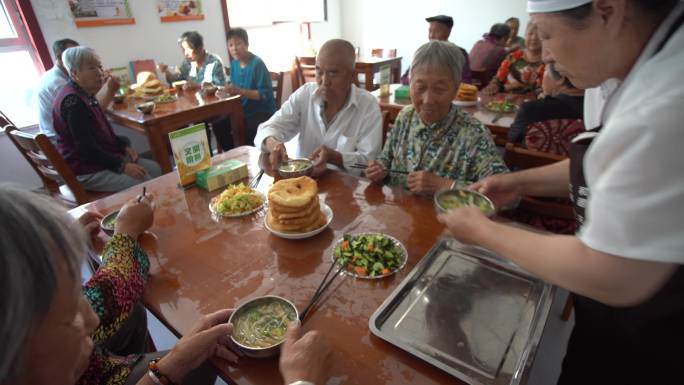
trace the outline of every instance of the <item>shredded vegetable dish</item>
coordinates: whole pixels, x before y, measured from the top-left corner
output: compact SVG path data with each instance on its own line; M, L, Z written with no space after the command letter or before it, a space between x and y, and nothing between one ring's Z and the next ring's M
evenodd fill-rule
M233 338L242 345L253 348L267 348L275 345L283 341L285 337L285 333L289 323L295 320L296 315L291 306L275 299L264 303L254 304L245 308L234 322L234 327Z
M406 257L401 247L391 239L381 234L365 234L363 235L345 235L341 243L335 248L334 253L335 258L338 263L346 266L346 270L358 276L367 277L371 277L384 276L392 273L401 267Z
M490 214L494 212L494 209L490 203L483 197L473 192L466 190L455 190L443 193L438 199L439 205L445 210L456 208L469 207L477 207L486 214Z
M254 211L263 205L263 198L259 193L241 183L237 185L231 185L224 191L213 201L212 206L213 210L220 215L224 215L228 216L233 215L237 215Z

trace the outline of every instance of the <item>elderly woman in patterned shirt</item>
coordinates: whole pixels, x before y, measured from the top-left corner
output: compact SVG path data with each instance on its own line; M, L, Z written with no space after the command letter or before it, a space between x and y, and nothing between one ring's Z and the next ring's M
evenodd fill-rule
M423 45L416 51L411 66L410 96L413 104L405 107L399 114L380 155L375 161L371 161L364 174L373 181L405 186L410 192L432 194L439 189L469 184L490 175L508 171L492 139L490 132L477 120L451 103L461 81L461 70L465 60L458 47L449 42L432 41ZM408 174L389 172L388 170L408 171Z
M84 231L60 206L46 197L15 188L0 186L0 278L6 295L0 303L0 335L4 339L0 345L0 384L48 384L57 385L94 384L119 385L171 383L176 384L213 384L215 375L207 365L202 365L207 359L214 358L214 364L225 365L238 359L226 346L233 325L226 323L232 310L226 309L202 317L171 351L143 355L116 356L104 348L104 343L119 330L142 295L149 272L149 259L136 240L140 234L152 225L153 214L149 199L133 200L122 208L117 219L115 234L103 249L103 263L94 276L82 287L80 279L80 268L86 251ZM299 325L290 326L280 359L280 370L287 384L303 380L323 384L329 348L317 332L311 331L299 338ZM157 358L157 374L146 371L151 358ZM98 230L97 222L83 221L88 229Z

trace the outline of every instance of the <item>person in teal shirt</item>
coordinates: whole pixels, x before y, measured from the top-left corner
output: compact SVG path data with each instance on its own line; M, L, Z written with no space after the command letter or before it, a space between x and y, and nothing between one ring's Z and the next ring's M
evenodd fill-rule
M247 32L242 28L233 28L228 31L227 37L229 52L232 58L230 65L230 76L231 84L227 84L223 89L228 93L241 96L246 123L245 143L252 143L259 125L270 118L276 110L275 101L270 74L265 64L259 57L248 51L249 44Z

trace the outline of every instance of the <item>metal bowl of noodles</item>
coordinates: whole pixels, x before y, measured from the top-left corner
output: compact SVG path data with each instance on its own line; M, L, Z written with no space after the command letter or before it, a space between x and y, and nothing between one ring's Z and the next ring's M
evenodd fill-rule
M434 194L434 204L438 213L442 213L454 208L473 207L480 209L485 215L490 216L495 215L495 205L488 197L476 191L463 188L456 188L452 189L443 189Z
M280 163L278 167L278 171L279 175L283 178L294 178L304 176L308 176L312 175L314 162L312 160L304 158L293 158L284 161Z
M119 211L118 210L108 214L101 219L100 224L101 229L109 236L113 236Z
M286 337L286 331L289 324L299 319L299 313L293 303L281 297L268 295L253 299L239 306L231 315L228 322L233 324L231 339L244 355L254 358L263 358L277 355Z

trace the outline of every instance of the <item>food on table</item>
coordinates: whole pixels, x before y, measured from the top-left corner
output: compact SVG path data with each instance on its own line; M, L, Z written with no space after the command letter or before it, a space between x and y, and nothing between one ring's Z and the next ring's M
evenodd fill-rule
M373 277L389 275L401 267L406 257L402 248L394 241L388 237L382 234L362 234L358 235L345 235L342 242L335 248L334 255L337 263L346 266L347 271L358 276L366 276Z
M136 105L136 109L138 110L144 114L148 114L153 112L155 107L155 103L153 102L145 102L147 103L143 103Z
M252 212L256 210L264 204L262 196L255 190L241 183L237 185L231 185L212 201L212 207L215 213L226 216L232 216Z
M507 113L515 111L517 109L517 105L513 103L506 101L492 101L486 104L486 108L494 112L501 113Z
M491 202L484 196L477 192L465 189L456 189L454 190L448 190L439 194L437 198L437 202L440 208L445 211L453 208L470 207L477 207L487 215L494 213L494 208Z
M289 159L280 163L278 167L278 172L282 177L286 178L290 178L302 176L306 175L306 176L310 175L313 171L313 161L305 158L299 159Z
M326 216L321 212L318 196L318 191L317 184L314 180L307 176L281 180L275 183L271 188L268 195L269 209L267 216L267 222L270 228L278 232L291 233L306 233L318 229L326 224L327 220Z
M156 98L155 101L157 103L168 103L175 102L177 99L176 95L164 94Z
M113 229L115 228L118 215L118 212L115 212L103 219L102 226L108 229Z
M242 308L232 321L234 328L232 335L236 342L250 348L269 348L282 342L285 338L285 333L290 322L296 321L296 315L295 311L290 304L277 298L267 298L267 300L261 301L257 301Z
M161 95L163 92L163 87L162 83L158 80L154 74L148 71L142 71L136 76L137 83L130 86L135 92L135 96L139 97Z
M465 83L461 83L457 92L456 99L460 101L477 101L477 94L478 90L476 86Z

